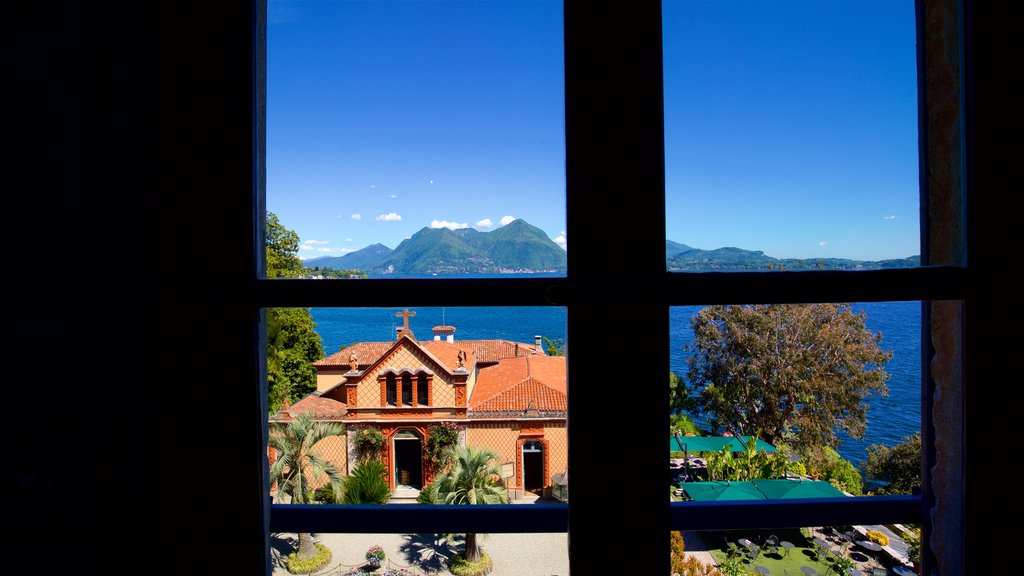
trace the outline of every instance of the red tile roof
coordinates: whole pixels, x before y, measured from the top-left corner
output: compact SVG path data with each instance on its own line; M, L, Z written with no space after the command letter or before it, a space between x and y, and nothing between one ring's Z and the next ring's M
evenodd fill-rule
M506 358L498 364L481 369L472 395L469 401L471 410L476 413L487 412L522 412L532 405L540 411L556 411L561 412L567 410L566 389L566 362L564 357L553 357L537 355Z
M482 362L494 362L519 356L543 354L536 351L534 344L513 342L506 340L462 340L460 345L471 352ZM460 344L457 340L455 344Z
M339 351L313 363L314 366L330 367L337 366L349 366L349 358L352 351L356 353L359 365L361 369L371 364L392 347L396 341L389 341L387 342L368 342L358 343L344 348Z
M449 342L445 340L426 340L415 342L429 352L451 371L457 367L457 356L460 349L465 350L468 356L466 364L468 370L477 361L489 363L519 356L534 355L544 355L536 350L534 344L512 342L507 340L468 340ZM350 352L356 353L360 369L364 369L372 364L395 345L396 341L366 342L354 344L313 363L317 367L348 367Z
M293 417L308 411L312 412L315 419L320 420L340 420L344 418L347 412L347 408L345 404L336 400L313 394L304 398L287 409L279 411L269 420L274 421L285 421L289 420Z

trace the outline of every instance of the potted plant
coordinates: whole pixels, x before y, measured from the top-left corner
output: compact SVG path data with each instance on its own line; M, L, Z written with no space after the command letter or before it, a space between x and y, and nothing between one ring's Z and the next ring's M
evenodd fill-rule
M368 565L374 569L377 569L383 565L385 558L385 553L381 546L378 545L374 545L366 552L365 557Z

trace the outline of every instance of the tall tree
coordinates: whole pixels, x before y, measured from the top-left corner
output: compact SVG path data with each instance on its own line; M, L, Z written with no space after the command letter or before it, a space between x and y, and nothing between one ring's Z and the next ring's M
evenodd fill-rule
M501 479L501 470L498 454L490 449L478 449L467 446L453 446L450 459L451 465L435 479L430 487L430 501L434 503L447 504L504 504L510 502ZM465 538L465 548L462 554L468 562L480 562L480 555L476 533L466 533Z
M321 338L316 331L316 325L308 309L301 308L271 308L267 310L268 408L271 414L277 411L284 401L297 401L316 390L316 372L311 363L324 357ZM266 255L267 263L266 274L268 278L299 278L302 273L302 264L297 255L299 239L296 233L285 228L273 213L268 212L266 226Z
M876 444L867 447L868 457L864 467L866 475L871 479L882 481L886 484L876 491L881 494L911 494L914 488L921 486L922 448L922 438L920 433L916 433L892 447Z
M302 504L307 502L306 496L315 484L326 479L334 489L336 501L343 497L343 474L334 464L317 453L316 446L320 441L333 436L342 436L346 432L342 424L330 422L316 422L309 411L299 415L283 426L272 427L267 445L276 452L275 462L270 466L270 481L277 484L276 502L286 497L291 504ZM298 533L298 555L299 560L307 560L317 554L311 533Z
M309 311L303 308L269 308L267 314L268 406L271 414L277 411L285 400L296 401L316 391L316 371L312 363L324 357L322 342L316 330L316 325Z
M696 409L708 416L712 432L729 430L739 434L757 436L771 443L786 441L798 452L810 447L836 445L841 431L855 438L861 438L866 427L867 399L874 394L887 395L885 366L893 354L878 347L883 334L870 332L865 325L865 315L853 312L848 304L774 304L770 305L712 306L703 309L691 320L694 336L687 360L689 385L695 393Z
M303 268L301 259L297 256L299 245L299 237L297 233L284 227L274 213L268 211L266 218L266 278L301 278Z
M669 406L671 414L676 414L686 410L694 409L694 399L690 397L688 388L682 378L674 372L669 372L670 403Z

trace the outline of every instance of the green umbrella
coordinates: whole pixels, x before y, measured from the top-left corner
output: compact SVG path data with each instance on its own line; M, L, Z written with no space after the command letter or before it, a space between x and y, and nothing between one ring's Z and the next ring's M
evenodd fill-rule
M769 499L817 498L844 497L847 495L826 481L818 480L794 479L756 479L751 482Z
M685 482L680 486L693 501L751 500L756 499L766 499L765 495L756 488L751 482L743 481L713 481L709 482Z

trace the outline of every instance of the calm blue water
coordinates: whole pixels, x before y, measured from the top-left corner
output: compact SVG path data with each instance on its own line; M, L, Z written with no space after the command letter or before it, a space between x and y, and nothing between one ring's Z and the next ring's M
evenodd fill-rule
M865 312L868 329L883 333L882 348L895 352L887 368L891 376L888 397L872 397L869 402L867 430L863 439L841 438L839 453L856 464L866 458L865 447L875 443L893 445L920 429L921 413L920 374L921 362L920 355L921 306L919 302L854 303L854 311ZM567 310L555 307L485 307L429 308L414 308L416 315L409 320L410 327L418 339L432 339L431 327L442 324L454 325L456 340L496 338L531 343L536 335L566 340ZM312 308L312 314L327 355L349 344L361 341L388 341L394 338L395 328L402 325L402 318L396 315L398 308ZM681 375L685 373L685 360L681 345L691 342L690 319L701 306L670 308L670 370Z

